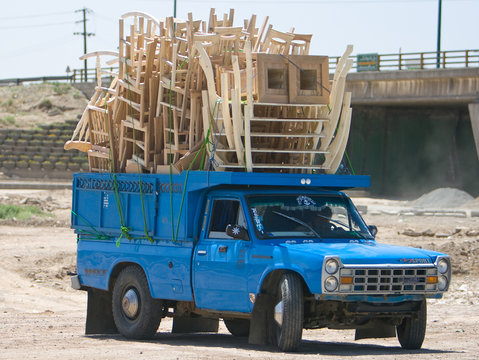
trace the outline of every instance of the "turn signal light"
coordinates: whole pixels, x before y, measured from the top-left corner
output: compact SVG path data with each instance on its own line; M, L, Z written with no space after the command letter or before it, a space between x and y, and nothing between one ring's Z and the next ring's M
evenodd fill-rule
M341 277L341 284L353 284L353 277Z
M428 284L437 284L438 282L438 277L436 276L428 276L426 281L427 281Z

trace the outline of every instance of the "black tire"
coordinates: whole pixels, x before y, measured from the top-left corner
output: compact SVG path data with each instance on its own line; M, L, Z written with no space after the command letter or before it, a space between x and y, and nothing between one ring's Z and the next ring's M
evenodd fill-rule
M302 337L304 304L303 303L303 291L302 282L298 275L291 273L285 273L281 278L279 282L275 301L272 308L273 313L272 318L272 332L274 344L283 352L294 351L300 346Z
M245 337L249 336L250 324L250 320L248 319L223 319L224 322L226 327L230 333L234 336L239 337Z
M162 302L151 297L147 280L143 271L138 266L129 266L121 271L116 281L113 289L112 302L113 318L119 332L127 338L138 339L148 339L155 335L159 326L162 315Z
M427 312L427 308L426 301L424 300L420 303L420 307L416 318L405 318L400 325L396 327L397 336L402 348L405 349L420 349L424 340L426 331Z

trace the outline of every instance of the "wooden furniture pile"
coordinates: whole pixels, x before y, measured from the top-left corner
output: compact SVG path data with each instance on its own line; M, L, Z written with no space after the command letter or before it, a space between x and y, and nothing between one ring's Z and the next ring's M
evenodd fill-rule
M267 25L268 17L258 29L255 14L241 26L233 26L234 10L219 19L212 8L208 23L193 18L183 21L171 17L160 21L147 14L135 12L124 14L119 22L119 53L104 51L85 55L81 58L96 57L98 81L95 92L65 148L88 152L90 171L166 173L194 169L309 173L314 172L335 173L342 159L349 133L351 114L351 94L344 92L346 75L352 66L352 60L348 59L353 49L350 45L337 65L333 80L329 81L328 60L327 56L309 56L311 35L280 32ZM110 57L106 64L118 63L118 73L109 73L101 70L101 60ZM102 84L102 76L110 76L114 79L107 87Z

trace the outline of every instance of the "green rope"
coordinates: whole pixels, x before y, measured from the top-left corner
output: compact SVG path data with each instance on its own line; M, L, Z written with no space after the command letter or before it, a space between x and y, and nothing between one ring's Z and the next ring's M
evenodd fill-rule
M201 148L199 150L196 154L193 160L190 164L186 172L184 184L182 192L182 196L180 204L179 216L178 217L176 231L174 236L173 239L174 242L177 242L177 239L180 221L184 202L187 184L189 173L199 154L202 148L206 147L206 145L207 141L204 141Z
M211 130L211 126L214 119L214 115L216 112L218 101L215 104L207 133L207 135L200 148L197 152L189 166L186 172L184 184L182 192L182 196L180 204L180 208L176 228L176 232L173 225L172 228L173 242L175 243L177 242L178 234L183 206L185 197L189 173L197 158L201 151L202 153L202 160L200 166L201 169L203 166L203 162L206 149L206 146L211 143L209 140L209 135ZM171 181L170 179L170 194L171 192ZM172 225L173 223L173 214L172 216ZM171 200L172 198L171 194L170 196ZM171 180L171 173L170 178ZM173 209L173 207L170 208Z
M71 210L72 214L73 214L83 221L85 224L93 230L93 232L90 232L85 230L81 230L82 233L85 233L91 235L96 235L96 239L101 240L109 240L111 237L102 233L96 229L84 218L80 215L75 212L76 211Z
M183 206L185 198L186 191L189 173L197 158L201 151L202 153L202 160L200 166L201 169L203 166L203 162L207 144L211 143L209 140L209 136L211 129L212 122L214 118L214 114L216 111L217 103L216 101L212 116L207 133L207 135L200 148L197 152L189 166L186 172L184 184L182 192L182 196L180 204L180 208L176 228L176 232L173 225L172 227L173 243L177 243L178 234L179 230ZM172 188L170 179L170 194ZM173 223L173 215L172 217L172 225ZM171 173L170 178L171 180ZM172 200L172 195L171 198Z
M152 243L154 243L154 239L148 234L146 216L144 202L144 198L142 188L143 188L142 183L141 176L140 165L138 161L136 161L137 165L137 170L139 181L140 195L140 199L142 208L142 212L144 227L144 233L146 238ZM131 97L131 93L129 79L129 75L126 71L127 76L128 92L128 97L130 104L130 113L132 125L133 139L133 143L135 154L139 159L138 152L138 147L136 141L136 134L133 115L133 109ZM150 150L145 148L145 152ZM123 234L123 228L122 231Z
M353 174L354 176L355 174L354 168L353 168L347 152L345 149L345 155L347 159L349 165Z
M129 240L130 241L134 240L133 239L129 233L130 230L131 232L131 228L125 226L121 226L121 232L122 232L119 238L117 239L116 244L117 248L120 246L121 240L123 236Z
M113 191L118 212L119 212L120 221L122 234L116 242L116 246L119 247L122 237L124 236L128 239L132 239L128 232L128 229L125 224L118 187L118 183L116 177L116 175L113 170L112 149L112 142L111 137L109 131L109 126L107 126L108 136L110 145L109 150L108 168L109 168L110 179L112 180L114 191ZM104 119L106 123L108 121L107 106L107 98L108 94L106 91L104 101L105 101L104 106Z
M170 127L169 136L169 170L170 192L170 206L171 226L173 241L176 242L176 238L174 236L175 232L174 223L174 215L173 200L172 177L172 165L173 167L172 160L172 117L173 119L172 110L172 81L170 78L169 91L169 129ZM187 56L180 65L179 69L180 71L188 59L189 60ZM177 70L173 68L176 64L172 64L172 72ZM184 98L183 101L187 101ZM184 96L186 97L186 92ZM176 232L177 234L178 228ZM180 214L181 216L181 211Z
M131 228L126 226L122 209L121 201L119 193L117 178L113 168L112 149L112 140L109 131L109 126L107 126L108 136L110 145L109 150L109 159L108 164L110 179L112 180L114 191L113 191L120 219L120 225L121 234L116 242L116 246L119 247L122 239L124 237L131 241L135 239L141 239L145 238L152 242L154 242L153 238L148 234L147 229L146 218L144 204L143 193L142 189L143 189L138 163L140 194L142 209L144 225L145 237L134 237L130 235ZM132 119L133 119L130 85L128 72L127 71L128 95L130 102L130 114ZM108 93L105 93L104 114L105 123L108 121L107 106L107 99ZM136 138L134 124L132 120L133 131L133 137L135 150L137 153Z

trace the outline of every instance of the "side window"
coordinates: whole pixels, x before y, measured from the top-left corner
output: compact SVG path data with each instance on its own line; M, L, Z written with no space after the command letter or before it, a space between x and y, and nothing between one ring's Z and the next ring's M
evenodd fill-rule
M246 223L244 215L240 205L240 202L236 200L222 199L214 200L211 215L210 225L209 227L208 238L217 238L228 239L232 238L225 234L227 225L232 224L232 225L237 224L246 227Z

